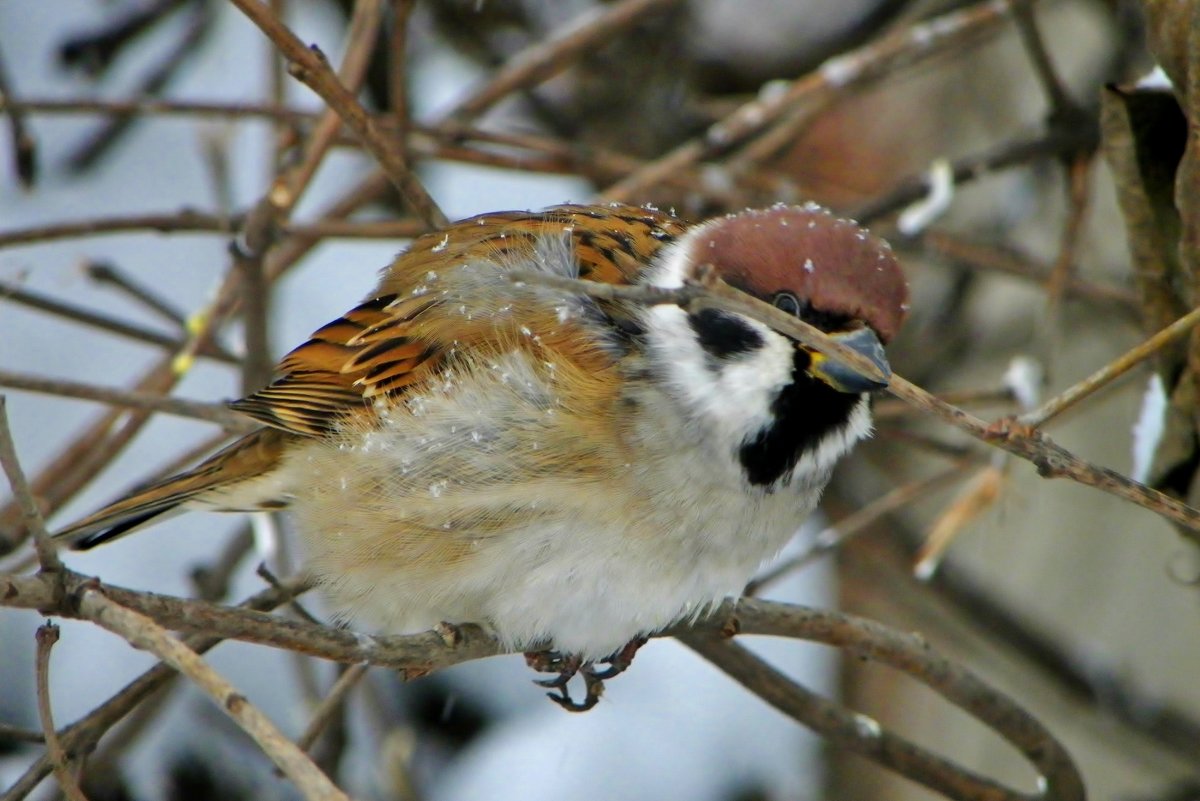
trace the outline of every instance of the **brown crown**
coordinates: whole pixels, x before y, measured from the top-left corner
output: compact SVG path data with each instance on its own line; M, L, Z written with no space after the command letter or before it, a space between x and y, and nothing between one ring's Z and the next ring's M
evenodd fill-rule
M898 331L908 311L908 287L890 245L851 221L838 218L814 204L803 206L776 206L768 209L746 211L710 222L694 241L692 255L698 263L711 263L728 283L768 301L778 291L789 291L819 311L847 316L867 323L886 344Z

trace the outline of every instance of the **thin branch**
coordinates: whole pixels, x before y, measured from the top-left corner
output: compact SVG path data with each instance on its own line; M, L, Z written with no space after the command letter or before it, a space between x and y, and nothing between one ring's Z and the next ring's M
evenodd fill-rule
M45 736L43 733L0 722L0 742L21 742L26 743L41 744L45 742Z
M169 666L159 663L142 674L84 717L59 732L65 749L69 754L78 755L89 752L108 731L149 698L169 685L179 674ZM20 778L0 797L0 801L21 801L52 771L49 758L44 755L26 769ZM252 596L241 604L240 608L267 612L308 588L304 582L293 582L283 588L271 587ZM185 638L183 642L194 651L202 654L221 642L223 638L204 633ZM29 608L38 608L53 599L53 587L44 584L38 588L28 587L40 601L35 601ZM0 586L11 586L5 581L8 577L0 576Z
M59 640L59 628L50 622L38 627L36 634L36 669L37 703L48 755L61 790L70 801L88 801L79 786L70 768L67 755L58 736L54 724L50 696L49 666L51 648Z
M584 12L543 41L538 41L507 59L503 67L494 74L488 82L471 93L445 114L444 119L454 123L468 122L516 91L537 85L561 73L577 60L599 48L603 44L639 22L649 14L678 4L680 0L623 0L614 4L597 6Z
M1067 116L1077 113L1077 106L1066 90L1054 67L1034 14L1034 0L1011 0L1012 11L1019 35L1049 102L1052 108L1052 114L1056 116Z
M927 253L933 254L967 268L986 271L992 271L1015 276L1043 285L1049 281L1053 268L999 248L968 241L959 236L942 231L931 230L922 233L914 242ZM1127 288L1084 281L1076 277L1068 276L1065 290L1069 294L1095 301L1119 304L1126 311L1133 314L1138 308L1138 299L1136 293Z
M213 16L210 6L206 3L193 3L191 15L183 34L171 49L140 78L132 94L150 96L160 94L175 76L182 65L198 50L198 46L209 32ZM81 171L90 168L109 150L127 128L138 119L132 115L117 115L109 119L68 157L68 163L73 170ZM180 5L170 0L165 5Z
M408 78L409 32L411 16L416 4L416 0L391 0L391 24L389 33L387 58L388 76L388 109L395 124L398 140L406 146L411 123L408 90Z
M59 239L96 235L146 231L162 233L185 233L190 232L231 234L242 222L237 218L200 212L189 209L184 209L174 214L145 214L102 217L74 222L59 223L0 232L0 248L38 244Z
M51 379L0 369L0 386L27 391L100 402L123 407L143 409L214 423L229 432L243 434L261 427L244 416L221 404L206 403L140 392L133 392L62 379Z
M257 0L231 0L234 4L273 41L290 63L289 72L316 92L361 139L410 207L433 228L444 227L448 220L415 176L400 149L391 138L384 135L370 115L337 78L319 49L305 46L267 7Z
M218 601L228 593L233 575L248 554L254 550L255 541L252 526L247 522L239 528L236 534L229 539L218 554L210 563L198 565L190 571L189 577L200 599L210 601Z
M813 539L811 545L802 552L780 562L767 571L758 576L746 586L743 595L752 597L760 594L765 587L811 563L822 556L840 548L881 518L909 504L926 493L944 486L952 480L962 478L964 469L976 459L962 459L948 468L921 479L898 486L822 530Z
M973 389L943 392L936 395L944 402L958 406L990 406L995 405L1010 406L1015 400L1011 387L1005 386L991 389ZM910 416L914 411L910 406L894 398L878 399L872 406L872 417L876 424L893 419Z
M259 118L296 124L315 120L320 112L302 110L277 104L220 102L154 98L101 99L91 97L54 98L41 97L34 99L21 99L21 108L31 114L103 115L107 117L130 115L149 117L159 115L180 115L232 120L239 120ZM9 107L5 98L0 98L0 111Z
M949 761L885 729L876 721L868 716L845 709L798 684L738 643L717 636L687 633L678 635L679 640L772 706L821 735L840 748L859 754L957 801L1022 801L1029 798L1065 798L1061 796L1026 796ZM1071 798L1084 799L1082 793Z
M12 159L14 171L23 187L27 189L32 188L36 180L37 172L37 143L29 132L26 122L26 112L23 105L16 100L7 71L2 53L0 53L0 109L8 118L11 131Z
M176 350L183 346L183 342L179 339L142 326L133 324L40 294L27 291L7 283L0 281L0 302L13 302L100 330L160 347ZM239 360L214 343L209 343L200 350L201 355L230 364L236 364Z
M1061 156L1094 146L1098 136L1095 125L1063 129L1053 128L1045 134L1026 139L1019 139L973 154L958 158L951 162L951 172L956 186L1011 167L1023 166L1043 158ZM873 223L882 217L888 216L925 197L930 190L930 178L927 170L901 180L890 190L872 199L854 211L852 216L865 225Z
M697 277L700 283L687 283L676 290L650 286L621 286L596 283L533 272L518 271L509 274L510 279L610 300L618 299L645 304L675 304L689 311L707 307L746 315L834 359L875 382L886 385L891 394L988 444L994 445L1033 463L1044 478L1064 477L1130 501L1179 524L1184 535L1200 543L1200 511L1165 494L1112 470L1091 464L1053 442L1041 432L1007 418L990 425L965 411L939 399L896 374L888 376L863 356L830 339L823 332L799 319L727 285L710 275Z
M596 182L611 181L641 168L646 162L622 153L553 137L523 133L488 131L457 124L434 127L399 120L392 114L374 116L377 125L413 153L424 157L555 174L578 174ZM31 114L92 114L193 115L236 119L261 118L294 124L315 122L319 114L267 104L210 103L195 101L130 100L101 101L88 98L57 99L39 98L22 102L23 108ZM665 184L717 199L721 196L694 171L681 171L664 177ZM751 173L740 178L744 185L762 185L765 192L776 182L774 177ZM428 230L423 224L416 233ZM474 148L465 143L477 143Z
M303 155L299 164L282 172L250 213L230 247L234 267L243 282L242 315L247 355L242 366L244 394L252 392L269 382L274 362L269 343L268 321L270 296L264 262L267 251L274 243L278 223L289 218L310 184L339 132L342 122L337 112L330 108L322 114L304 144ZM336 78L347 92L356 92L362 83L383 15L383 0L361 0L355 5L347 36L345 56Z
M1045 728L1004 695L988 687L971 672L940 655L919 635L899 632L874 621L843 613L742 598L734 607L722 606L729 616L723 620L717 612L705 618L705 627L692 626L688 631L727 632L792 637L800 637L844 649L856 657L884 664L902 671L926 684L947 700L985 724L1022 752L1046 782L1037 795L1014 794L1021 797L1066 800L1087 797L1078 773L1068 753ZM860 744L872 749L881 747L883 741L874 735L878 725L860 716L852 720L855 733L863 736ZM972 794L954 797L985 798L989 796ZM692 638L684 642L694 648Z
M90 261L84 265L85 273L96 283L110 285L182 330L186 325L185 316L151 288L143 284L110 262L100 261Z
M639 198L671 175L690 168L703 159L730 148L765 129L782 115L806 103L830 102L844 93L848 87L860 84L937 53L948 44L992 26L1009 14L1008 0L986 0L963 9L956 10L887 34L854 50L829 59L814 71L773 92L762 94L710 127L703 136L690 140L603 191L599 199L609 201L626 201Z
M287 80L286 63L280 52L268 42L265 47L269 80L269 89L268 94L272 105L278 108L285 106L287 91ZM286 120L282 118L275 118L273 128L275 143L275 152L272 167L276 172L282 167L286 151L286 143L290 137L298 135L295 120ZM272 11L278 18L283 19L286 11L285 0L269 0Z
M150 418L150 411L114 409L108 411L61 451L35 477L32 483L32 494L38 498L46 515L52 515L80 489L88 483L119 454ZM134 383L134 390L162 394L170 390L179 376L170 369L170 362L161 362ZM17 546L29 532L26 526L14 526L5 530L17 513L14 501L0 508L0 550Z
M298 747L306 752L310 750L321 733L341 708L347 695L368 672L370 665L365 662L349 666L338 678L325 697L313 712L309 723L302 735L296 741Z
M0 394L0 463L6 476L14 497L22 512L25 529L31 533L42 572L62 573L64 566L46 528L41 512L19 463L7 416L6 406L7 398Z
M1045 402L1041 407L1019 416L1017 420L1020 424L1034 428L1039 427L1121 376L1168 345L1187 336L1200 321L1200 307L1198 307L1074 385Z
M205 662L197 653L175 638L149 618L118 604L96 589L84 589L77 600L82 615L126 639L134 647L149 651L186 676L213 699L217 706L238 724L288 777L306 799L348 801L348 797L335 786L295 744L278 731L274 724Z

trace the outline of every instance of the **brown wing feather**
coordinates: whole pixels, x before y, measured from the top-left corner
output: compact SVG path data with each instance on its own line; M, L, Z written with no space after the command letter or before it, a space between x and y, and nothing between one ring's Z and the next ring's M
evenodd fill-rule
M185 502L270 473L277 465L290 438L287 433L272 429L261 429L242 438L213 455L192 470L152 483L105 507L56 534L54 538L66 541L75 549L87 549L129 533L155 517L171 511ZM221 505L219 497L209 498L217 508Z
M659 248L684 231L684 224L672 216L647 208L620 206L560 206L541 213L509 212L483 215L421 237L385 271L375 295L313 334L311 339L288 354L278 366L278 378L267 387L232 406L274 428L309 437L324 436L345 416L369 413L373 399L399 392L425 379L440 364L455 341L465 344L495 336L495 329L482 323L474 327L459 318L425 314L441 302L434 293L422 294L418 289L429 274L471 260L511 264L533 252L541 239L568 235L583 279L620 284L634 282ZM550 336L542 346L561 349L570 347L570 336ZM577 354L584 362L596 356L590 352Z

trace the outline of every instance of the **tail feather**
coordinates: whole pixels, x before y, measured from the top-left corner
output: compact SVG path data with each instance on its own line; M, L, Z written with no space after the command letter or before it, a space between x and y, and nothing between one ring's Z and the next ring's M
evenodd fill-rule
M264 428L237 441L210 457L192 470L172 476L139 489L53 535L74 550L86 550L123 536L164 515L181 509L182 505L191 501L211 503L213 508L231 511L261 508L277 508L283 504L274 482L262 482L279 464L285 444L296 436L274 429ZM261 483L261 491L254 490Z

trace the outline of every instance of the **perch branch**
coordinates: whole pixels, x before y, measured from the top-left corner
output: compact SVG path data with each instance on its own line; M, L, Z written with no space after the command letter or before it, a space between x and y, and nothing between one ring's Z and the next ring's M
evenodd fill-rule
M730 601L692 624L671 628L661 636L728 636L731 631L815 640L908 672L991 727L1025 753L1047 782L1045 796L1000 795L995 784L925 752L910 763L911 749L876 751L873 742L905 742L871 725L861 726L863 719L824 700L820 702L859 724L856 749L880 756L881 762L940 790L951 786L954 799L1052 798L1067 801L1081 797L1072 793L1079 779L1063 749L1023 710L964 670L934 652L922 638L893 631L880 624L840 613L746 598L736 604ZM151 620L163 628L259 643L349 664L361 663L422 674L458 663L507 652L495 639L475 626L462 625L453 638L435 631L412 635L369 635L204 602L122 589L68 571L64 577L66 596L57 600L49 576L0 576L0 604L40 609L69 617L90 617L99 609L116 608ZM841 728L839 737L855 737Z

